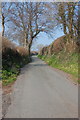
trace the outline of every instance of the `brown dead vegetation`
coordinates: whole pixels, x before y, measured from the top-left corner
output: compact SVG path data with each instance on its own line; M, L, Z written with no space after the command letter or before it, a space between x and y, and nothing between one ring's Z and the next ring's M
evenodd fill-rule
M61 36L61 37L56 39L52 44L46 47L42 48L42 49L39 54L42 55L51 55L59 53L60 51L73 52L77 50L77 45L75 41L74 40L70 40L68 34L67 36L63 35L65 36Z
M27 51L26 48L25 48L21 46L17 46L9 40L6 38L2 38L2 50L3 54L6 50L10 49L14 51L14 52L18 52L21 56L25 55L23 56L27 55Z
M7 49L12 49L13 51L17 50L14 48L16 47L15 44L10 41L6 38L3 37L2 40L2 50L3 54Z
M17 52L23 56L28 55L26 48L19 46L16 47Z
M15 67L15 70L17 65L20 67L21 67L29 62L29 59L26 48L19 46L18 46L6 38L2 37L2 66L4 70L8 70L9 71Z

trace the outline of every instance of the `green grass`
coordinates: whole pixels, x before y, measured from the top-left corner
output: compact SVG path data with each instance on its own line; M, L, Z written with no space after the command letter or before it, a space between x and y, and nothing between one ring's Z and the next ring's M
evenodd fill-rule
M0 78L1 77L2 78L2 82L3 86L6 86L12 83L16 80L18 75L19 75L20 71L21 68L25 66L24 65L28 64L30 61L31 60L25 60L20 63L18 62L19 63L15 63L11 66L9 68L7 64L4 68L3 66L3 68L1 72Z
M39 58L43 60L47 63L49 64L47 65L53 66L51 67L57 68L66 72L67 73L71 74L74 78L78 78L78 53L66 53L62 51L63 52L61 52L58 54L50 56L44 56L38 55ZM78 82L79 83L80 83L79 79Z
M28 57L29 56L17 56L19 57L14 56L16 57L12 56L13 51L8 59L7 56L5 59L5 56L2 62L3 66L2 64L2 73L1 78L2 76L2 82L3 86L6 86L14 82L16 79L19 73L21 68L25 66L24 65L28 64L30 61ZM8 56L8 55L9 54L5 55Z
M17 76L19 73L19 71L15 72L17 73L11 71L3 70L2 71L2 83L4 86L14 82L16 80Z

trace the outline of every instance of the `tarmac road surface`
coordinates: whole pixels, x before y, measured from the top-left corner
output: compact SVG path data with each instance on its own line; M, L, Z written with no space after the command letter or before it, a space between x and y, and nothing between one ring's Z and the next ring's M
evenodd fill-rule
M5 118L78 118L78 86L73 84L72 81L68 80L67 76L58 71L53 68L50 67L44 62L35 56L31 58L33 59L31 63L22 68L21 73L18 77L13 87L12 99L12 103L9 107L6 115Z

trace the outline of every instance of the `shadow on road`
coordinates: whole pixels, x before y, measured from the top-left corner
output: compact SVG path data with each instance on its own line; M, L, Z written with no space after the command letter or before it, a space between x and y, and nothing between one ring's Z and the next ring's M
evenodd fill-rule
M46 64L35 64L32 66L49 66Z

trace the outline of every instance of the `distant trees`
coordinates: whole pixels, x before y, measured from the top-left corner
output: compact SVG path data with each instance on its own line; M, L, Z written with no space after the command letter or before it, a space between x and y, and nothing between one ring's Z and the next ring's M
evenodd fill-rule
M42 51L40 50L45 46L42 44L38 44L37 47L38 51Z

